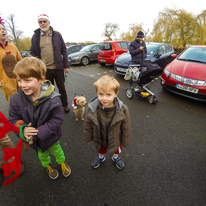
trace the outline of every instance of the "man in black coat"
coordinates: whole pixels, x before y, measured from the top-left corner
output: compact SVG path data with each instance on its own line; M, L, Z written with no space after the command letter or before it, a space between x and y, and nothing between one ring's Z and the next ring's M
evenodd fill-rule
M141 31L140 30L137 34L137 36L135 40L131 42L131 43L129 47L129 51L131 55L132 59L131 60L135 62L137 62L145 60L147 56L147 50L145 42L143 41L144 35L145 34Z
M61 34L58 32L53 30L53 29L50 25L50 20L48 16L44 14L42 14L38 16L39 29L35 30L31 42L32 42L30 50L31 55L35 57L40 58L45 63L47 70L46 75L46 79L49 80L54 86L54 79L61 95L60 99L61 99L62 104L63 108L66 113L70 111L68 104L67 95L64 83L65 79L64 78L64 72L68 73L69 69L68 56L65 44Z

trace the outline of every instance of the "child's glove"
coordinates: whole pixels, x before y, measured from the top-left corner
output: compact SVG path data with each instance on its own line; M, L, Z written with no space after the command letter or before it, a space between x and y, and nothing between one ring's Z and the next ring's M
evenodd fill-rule
M24 121L22 120L18 120L15 125L16 127L20 128L20 126L24 124ZM24 148L25 152L27 152L29 147L29 143L24 143Z

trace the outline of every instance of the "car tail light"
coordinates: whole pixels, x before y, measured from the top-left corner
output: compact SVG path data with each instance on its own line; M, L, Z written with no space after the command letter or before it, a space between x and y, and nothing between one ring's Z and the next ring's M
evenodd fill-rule
M112 52L114 56L116 53L116 49L114 45L112 43Z

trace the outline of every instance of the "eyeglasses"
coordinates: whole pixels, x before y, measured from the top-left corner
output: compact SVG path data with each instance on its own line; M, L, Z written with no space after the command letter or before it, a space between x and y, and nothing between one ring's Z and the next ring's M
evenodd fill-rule
M48 22L45 20L43 21L39 21L39 24L46 23Z

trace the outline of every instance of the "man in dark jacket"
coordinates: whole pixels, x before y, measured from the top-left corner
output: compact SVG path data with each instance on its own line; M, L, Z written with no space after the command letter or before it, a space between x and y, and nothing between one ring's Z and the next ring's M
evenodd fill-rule
M54 85L54 79L61 95L61 101L65 112L69 112L70 110L68 106L68 103L66 91L64 83L64 72L69 72L68 56L67 53L65 44L61 34L58 32L53 30L53 29L50 25L50 20L48 16L44 14L42 14L38 16L38 21L40 28L34 31L34 34L31 41L32 41L30 52L32 56L37 57L43 61L47 67L46 78L48 80Z
M135 40L131 42L131 43L129 47L129 51L131 55L132 59L131 60L135 62L135 61L139 61L137 62L144 60L147 56L147 50L145 42L143 41L144 35L145 34L141 31L140 30L137 34L137 36Z

